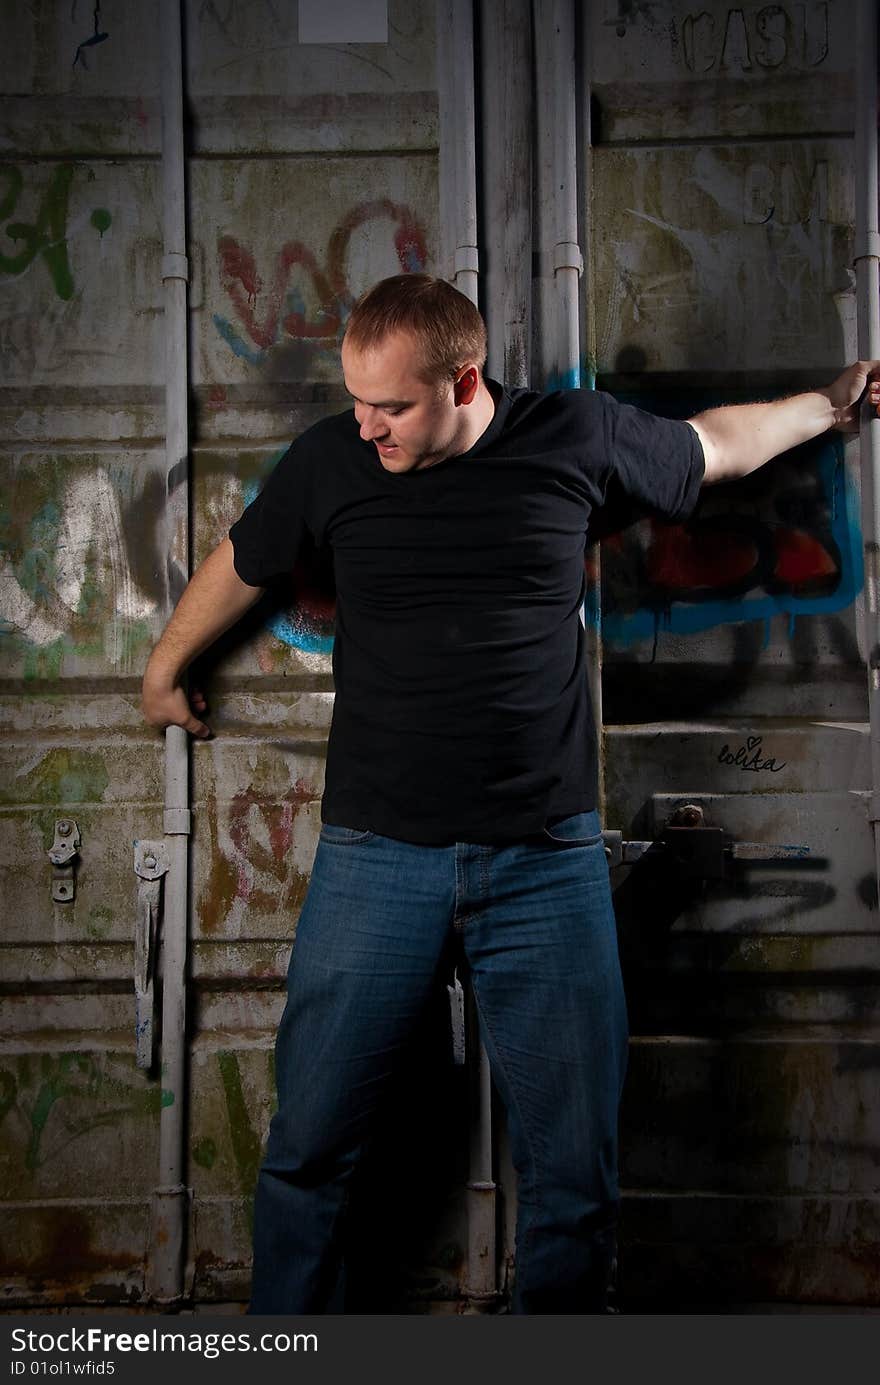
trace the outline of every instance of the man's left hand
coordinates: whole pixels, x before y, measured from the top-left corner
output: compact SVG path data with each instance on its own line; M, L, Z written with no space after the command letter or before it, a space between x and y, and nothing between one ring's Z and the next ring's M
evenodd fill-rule
M859 361L848 367L827 389L827 394L836 412L833 428L846 433L857 433L859 429L859 419L860 405L867 389L867 402L880 415L880 361Z

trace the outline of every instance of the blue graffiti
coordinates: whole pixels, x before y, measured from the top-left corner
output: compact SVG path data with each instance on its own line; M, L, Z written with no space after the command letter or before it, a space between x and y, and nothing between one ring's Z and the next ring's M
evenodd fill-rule
M302 652L328 654L333 651L334 635L320 632L312 626L302 612L295 609L276 613L266 622L266 628L283 643ZM253 502L261 490L260 479L252 478L243 483L243 497L246 506ZM267 458L265 472L267 476L288 449L284 448Z
M236 356L247 361L250 365L260 365L264 363L269 353L266 349L252 349L244 341L230 322L218 314L213 314L213 322L221 336L231 348Z
M839 554L839 572L832 592L799 595L790 589L775 593L758 589L754 596L739 595L704 601L672 600L662 609L647 605L623 615L607 609L602 622L603 637L608 644L627 647L641 640L654 639L661 630L676 634L696 634L720 625L755 620L765 623L765 646L769 641L771 619L781 614L789 616L789 631L793 634L796 617L835 613L849 607L863 586L864 574L858 496L844 466L842 440L836 436L824 440L811 468L819 483L818 490L830 519L830 534Z

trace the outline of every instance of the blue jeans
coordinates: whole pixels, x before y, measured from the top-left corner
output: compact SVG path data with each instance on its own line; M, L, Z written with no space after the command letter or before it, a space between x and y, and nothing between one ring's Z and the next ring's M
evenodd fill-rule
M518 1176L514 1313L602 1312L613 1243L617 1204L617 1114L626 1060L627 1026L606 860L596 812L576 814L515 845L420 846L348 828L324 825L291 957L286 1005L275 1050L279 1102L256 1192L252 1313L325 1313L338 1273L339 1250L350 1179L374 1132L374 1117L436 981L452 933L459 933L469 967L481 1033L507 1114L511 1151Z

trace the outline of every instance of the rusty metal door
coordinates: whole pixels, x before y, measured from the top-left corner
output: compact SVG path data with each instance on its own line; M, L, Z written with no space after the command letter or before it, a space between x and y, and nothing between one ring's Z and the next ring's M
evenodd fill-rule
M675 528L644 520L603 544L602 571L607 824L631 838L655 839L682 805L693 805L690 821L722 830L725 857L691 873L661 847L632 870L615 872L633 1035L623 1123L621 1293L630 1303L878 1303L880 1112L876 1098L880 980L865 671L860 612L863 581L856 445L828 435L779 459L747 480L705 493L691 522ZM649 409L685 417L710 404L769 397L828 382L856 353L853 275L853 30L847 4L728 5L717 1L630 6L601 0L590 8L587 48L593 106L592 215L593 346L599 385Z

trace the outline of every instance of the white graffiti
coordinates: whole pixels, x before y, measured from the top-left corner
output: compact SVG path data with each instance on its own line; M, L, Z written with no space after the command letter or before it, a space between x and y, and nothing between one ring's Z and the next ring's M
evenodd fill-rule
M66 636L81 610L86 583L98 581L102 589L110 588L110 618L102 631L105 655L112 666L126 672L131 662L130 641L126 638L130 622L147 619L157 612L157 603L140 590L133 576L126 551L119 496L105 470L93 466L69 480L60 504L61 517L52 555L53 587L42 606L23 588L8 558L4 560L0 593L0 619L8 632L16 633L32 645L42 648Z
M627 315L632 325L663 323L665 334L677 326L704 358L707 341L715 341L727 367L752 365L755 322L767 322L774 352L798 346L814 325L818 298L828 297L830 317L836 319L833 295L846 287L837 242L841 229L829 217L829 167L821 160L807 170L786 163L776 168L757 162L744 166L706 148L696 156L691 175L682 188L684 205L698 198L688 225L645 209L642 197L624 213L645 229L614 242L615 278L599 346L599 361L611 360L618 343L628 335ZM717 228L707 229L706 197L719 215ZM636 193L647 180L647 168L638 173Z

